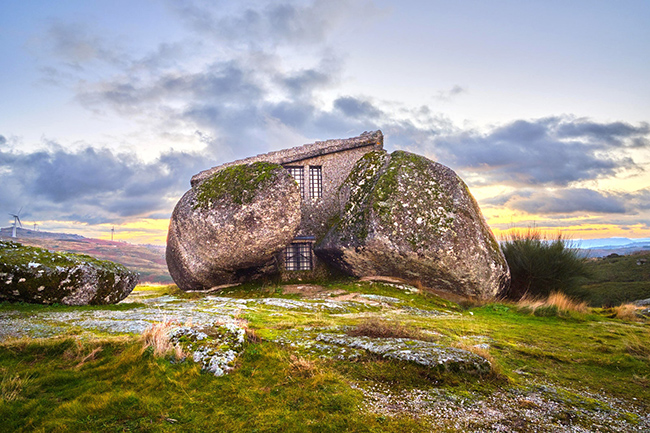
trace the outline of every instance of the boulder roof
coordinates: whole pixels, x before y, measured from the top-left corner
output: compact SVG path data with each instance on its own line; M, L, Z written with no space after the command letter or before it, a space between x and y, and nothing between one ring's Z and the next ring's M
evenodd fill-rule
M361 147L370 146L377 146L383 149L383 135L381 131L365 132L358 136L346 139L334 139L323 141L318 141L313 143L287 149L280 150L230 162L204 170L192 177L190 185L195 186L216 172L224 168L235 165L244 164L249 164L262 161L275 163L283 165L292 163L315 157Z

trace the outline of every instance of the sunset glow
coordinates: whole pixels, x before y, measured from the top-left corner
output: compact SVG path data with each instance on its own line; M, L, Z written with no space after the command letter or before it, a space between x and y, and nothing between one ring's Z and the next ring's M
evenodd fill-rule
M0 226L7 227L14 221L6 214L19 212L25 227L109 239L113 228L115 241L164 244L171 212L195 173L227 161L331 138L344 138L379 129L384 133L386 150L409 150L451 167L467 182L497 237L510 228L534 227L574 238L650 237L650 31L650 2L535 1L498 4L475 2L399 2L392 0L312 0L219 2L154 0L149 2L81 1L52 2L37 0L28 2L3 2L0 8L0 52L5 60L0 71L0 210L6 217Z

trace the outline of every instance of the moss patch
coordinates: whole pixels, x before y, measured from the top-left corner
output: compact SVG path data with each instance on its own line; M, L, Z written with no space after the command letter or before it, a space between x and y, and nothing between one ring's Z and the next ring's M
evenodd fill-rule
M13 242L0 241L0 300L46 303L60 302L75 292L92 278L96 278L96 291L89 303L96 304L119 302L128 292L121 293L126 287L126 280L131 280L134 286L138 276L122 265L85 255L49 251L41 248L26 246Z
M258 162L251 164L244 164L232 166L219 171L203 182L197 187L195 208L211 208L215 202L228 198L233 202L239 205L252 202L258 191L273 182L284 169L281 165L265 162Z

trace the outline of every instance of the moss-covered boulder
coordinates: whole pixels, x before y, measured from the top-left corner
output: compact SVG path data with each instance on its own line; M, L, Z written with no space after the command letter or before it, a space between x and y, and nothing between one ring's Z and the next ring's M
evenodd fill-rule
M85 255L55 252L35 247L25 246L14 242L0 241L0 301L20 302L50 304L57 303L68 305L90 305L115 304L129 295L138 281L138 274L121 265L108 261L101 260Z
M222 169L188 191L177 204L172 215L168 234L166 255L168 268L175 283L183 290L201 290L258 278L278 271L277 254L290 243L296 234L300 223L301 198L297 183L283 167L277 164L259 162L251 164L235 165Z
M367 154L357 163L339 191L341 207L340 215L324 238L316 244L315 251L318 256L334 264L347 273L357 276L379 275L400 277L410 280L420 280L423 284L463 295L487 299L495 296L508 286L510 278L507 263L475 200L464 182L449 168L417 155L401 151L388 154L382 150Z

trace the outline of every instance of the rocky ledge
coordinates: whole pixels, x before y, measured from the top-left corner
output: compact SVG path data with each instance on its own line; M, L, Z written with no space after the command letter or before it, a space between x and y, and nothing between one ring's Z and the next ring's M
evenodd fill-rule
M128 296L138 282L138 274L121 265L109 261L99 260L89 256L54 252L13 242L0 241L0 301L48 304L58 303L66 305L90 305L115 304Z

